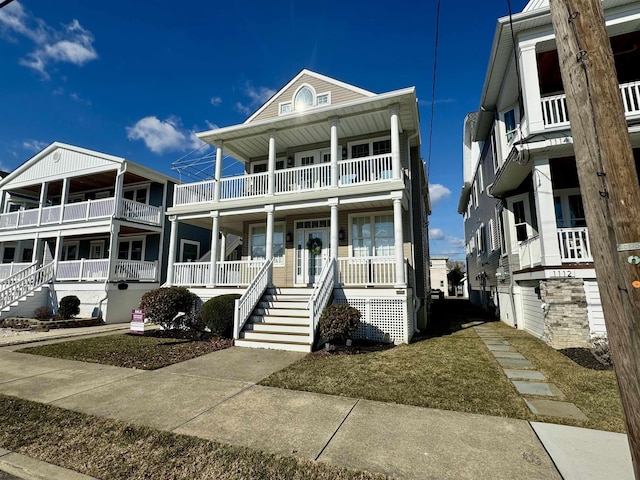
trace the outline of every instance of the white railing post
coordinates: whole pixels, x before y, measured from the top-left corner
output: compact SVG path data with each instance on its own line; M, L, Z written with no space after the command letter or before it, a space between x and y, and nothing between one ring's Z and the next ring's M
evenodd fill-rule
M84 268L84 263L85 259L81 257L79 265L78 280L81 281L83 280Z

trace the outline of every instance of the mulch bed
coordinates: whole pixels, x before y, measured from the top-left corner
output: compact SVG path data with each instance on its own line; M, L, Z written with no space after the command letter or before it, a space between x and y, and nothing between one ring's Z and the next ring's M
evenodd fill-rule
M604 364L597 359L588 348L567 348L558 350L561 353L582 367L594 370L612 370L614 366Z
M354 340L351 346L331 344L328 351L324 346L320 349L309 354L310 358L321 358L331 356L356 355L377 352L387 350L395 347L394 343L385 343L366 340Z

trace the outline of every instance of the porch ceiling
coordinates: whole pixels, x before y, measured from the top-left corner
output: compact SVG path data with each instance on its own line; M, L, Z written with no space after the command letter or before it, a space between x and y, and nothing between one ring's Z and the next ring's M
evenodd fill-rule
M276 119L237 125L200 133L197 137L213 145L224 142L224 151L240 161L245 162L252 158L267 156L270 131L276 130L276 149L279 154L288 152L288 150L306 145L328 143L330 139L330 119L338 117L340 121L338 128L339 139L386 131L390 129L389 107L394 104L400 105L400 125L403 130L418 131L419 120L414 87L342 105L327 107L285 116Z

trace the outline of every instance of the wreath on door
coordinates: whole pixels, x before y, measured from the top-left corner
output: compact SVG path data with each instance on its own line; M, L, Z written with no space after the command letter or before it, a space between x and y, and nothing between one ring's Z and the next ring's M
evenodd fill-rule
M322 251L322 241L319 237L315 237L309 239L306 245L308 250L314 255L319 255Z

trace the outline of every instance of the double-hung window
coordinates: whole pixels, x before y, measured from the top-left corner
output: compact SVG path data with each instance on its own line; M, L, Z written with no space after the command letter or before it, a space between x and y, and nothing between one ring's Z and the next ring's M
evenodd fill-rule
M351 219L352 228L351 233L352 253L354 257L375 256L392 256L394 253L395 243L393 219L393 215L388 214L377 215L355 216Z
M251 227L250 242L250 251L251 259L254 260L266 259L266 226L261 225ZM274 224L273 243L273 256L275 265L283 265L284 263L285 248L284 237L284 224Z

